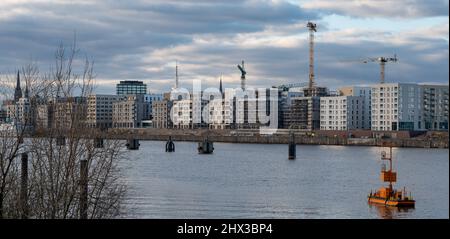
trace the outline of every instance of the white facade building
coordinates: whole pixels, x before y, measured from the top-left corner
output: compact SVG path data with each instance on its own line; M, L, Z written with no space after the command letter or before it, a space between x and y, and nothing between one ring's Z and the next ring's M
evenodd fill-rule
M388 84L380 84L372 86L372 92L371 104L372 109L371 116L372 130L390 131L405 130L421 130L425 128L422 122L422 108L423 92L421 87L417 84L397 83L390 83Z
M361 129L365 129L367 122L365 115L364 106L365 102L365 98L361 96L335 96L331 97L320 97L320 130L342 130Z
M173 103L171 115L173 123L173 127L176 128L190 128L192 125L191 114L192 116L192 100L188 99L184 100L182 100L174 101Z

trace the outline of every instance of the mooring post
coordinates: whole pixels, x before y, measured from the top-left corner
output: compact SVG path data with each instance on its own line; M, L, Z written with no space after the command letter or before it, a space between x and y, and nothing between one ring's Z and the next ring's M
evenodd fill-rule
M59 146L64 146L66 144L66 140L64 136L58 136L56 140L56 145Z
M175 152L175 146L172 140L171 136L169 136L169 139L166 144L166 152Z
M80 219L87 219L88 217L88 166L88 161L85 159L81 160L80 161L80 206L79 204L80 212Z
M293 132L290 132L289 143L289 157L287 157L291 160L296 158L296 146L294 134Z
M94 147L97 148L103 148L104 146L104 142L103 138L99 137L95 137L97 138L94 138Z
M26 153L22 153L21 156L21 182L20 195L21 215L22 219L27 219L28 217L28 154Z
M139 140L137 139L128 139L127 142L126 147L127 145L127 149L132 150L138 150L140 145Z

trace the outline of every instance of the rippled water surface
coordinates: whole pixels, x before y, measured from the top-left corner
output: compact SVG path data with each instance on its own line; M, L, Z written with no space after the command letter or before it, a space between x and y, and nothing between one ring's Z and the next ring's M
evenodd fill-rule
M297 145L297 160L287 160L288 145L239 144L215 143L214 155L199 155L196 150L197 144L190 142L176 142L176 153L165 153L165 142L153 141L142 141L140 150L126 152L127 158L123 163L125 179L130 189L126 201L127 217L132 218L449 218L449 149L426 149L394 148L394 169L398 171L397 189L405 186L412 192L416 202L416 209L400 210L367 205L367 197L371 189L375 189L382 185L379 179L380 168L382 163L379 158L382 148L373 147L317 146Z

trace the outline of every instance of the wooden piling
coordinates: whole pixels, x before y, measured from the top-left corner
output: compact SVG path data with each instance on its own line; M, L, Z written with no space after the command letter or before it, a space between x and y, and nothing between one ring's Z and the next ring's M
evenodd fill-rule
M175 145L172 140L171 136L169 136L169 139L166 144L166 152L175 152Z
M198 143L198 153L201 154L212 154L214 150L213 143L211 140L210 142L208 138L205 138L203 141Z
M80 219L87 219L88 217L88 161L85 159L81 160L80 161L80 198L79 205L80 215Z
M289 154L288 158L291 160L295 159L296 157L296 146L294 134L292 131L290 134L289 141L288 154Z
M21 216L22 219L27 219L28 217L29 212L28 203L28 154L26 153L22 153L21 158L21 181L20 196Z
M104 142L103 138L95 138L94 141L94 147L97 148L103 148L104 146Z
M64 146L66 144L66 140L64 136L58 136L56 139L56 145L59 146Z
M139 140L137 139L128 139L127 142L126 147L127 145L127 149L132 150L138 150L140 146Z

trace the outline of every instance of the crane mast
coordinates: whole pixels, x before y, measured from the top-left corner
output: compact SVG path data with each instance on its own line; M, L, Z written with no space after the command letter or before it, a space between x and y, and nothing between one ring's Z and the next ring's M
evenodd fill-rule
M309 22L308 21L307 26L309 30L309 84L308 86L310 91L312 91L312 89L314 86L314 76L315 78L314 71L314 32L318 31L317 30L317 26L315 23Z

